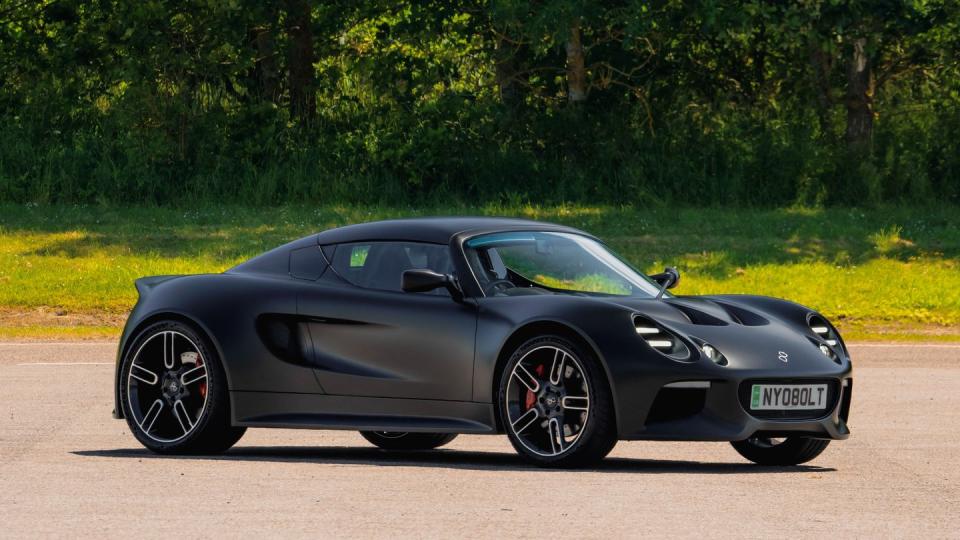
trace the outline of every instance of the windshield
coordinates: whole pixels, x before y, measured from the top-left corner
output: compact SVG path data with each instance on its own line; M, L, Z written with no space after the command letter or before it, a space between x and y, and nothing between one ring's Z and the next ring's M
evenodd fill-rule
M464 244L466 257L486 296L506 296L559 293L655 297L660 288L594 239L575 234L554 232L506 232L479 236L470 239Z

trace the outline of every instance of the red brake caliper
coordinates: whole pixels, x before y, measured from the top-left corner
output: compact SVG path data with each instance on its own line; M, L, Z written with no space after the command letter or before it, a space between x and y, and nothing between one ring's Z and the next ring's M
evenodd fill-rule
M534 393L528 389L526 395L524 405L526 411L533 407L536 401L536 397ZM545 369L545 365L541 364L534 370L538 376L538 377L542 377Z
M206 380L200 381L199 391L201 398L205 399L207 392L207 384ZM197 365L203 365L202 357L198 356Z

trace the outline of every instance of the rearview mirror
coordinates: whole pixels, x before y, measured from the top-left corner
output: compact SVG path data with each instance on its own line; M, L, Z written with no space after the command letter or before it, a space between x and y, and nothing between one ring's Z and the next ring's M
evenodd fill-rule
M674 288L680 282L680 272L674 267L666 267L662 273L652 275L649 277L664 289L662 290Z
M427 269L416 269L412 270L407 270L402 273L402 280L401 287L404 292L428 292L442 287L446 288L453 298L459 301L463 296L455 277L449 274L443 274Z

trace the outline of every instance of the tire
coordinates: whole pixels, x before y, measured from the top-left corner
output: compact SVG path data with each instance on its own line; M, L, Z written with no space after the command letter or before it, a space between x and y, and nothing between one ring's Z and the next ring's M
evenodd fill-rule
M225 374L219 358L207 338L188 325L177 321L162 321L150 325L136 335L122 363L119 384L120 403L129 428L139 442L151 451L162 454L212 454L226 451L242 437L246 428L231 426L229 395Z
M830 440L816 439L805 437L788 437L779 442L769 438L754 437L743 441L737 441L731 443L740 455L756 464L772 466L790 466L802 464L811 461L821 454L829 444Z
M547 335L528 340L514 351L505 365L498 384L496 402L501 423L515 449L525 460L542 467L570 468L588 466L598 463L612 450L617 441L615 413L612 397L605 374L593 352L561 336Z
M407 451L430 450L441 447L456 438L457 434L437 433L388 432L366 431L359 432L367 441L384 450L403 450Z

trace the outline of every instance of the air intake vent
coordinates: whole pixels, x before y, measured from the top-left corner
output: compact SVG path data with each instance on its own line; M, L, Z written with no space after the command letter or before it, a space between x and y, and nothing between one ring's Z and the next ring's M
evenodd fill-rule
M714 301L714 303L723 308L734 321L744 326L763 326L769 324L769 320L749 310L733 305L721 302Z
M691 356L689 349L681 339L651 319L641 315L635 315L634 318L635 329L637 333L646 343L650 347L660 353L672 359L682 361L690 360Z
M660 389L650 408L645 423L649 424L682 420L695 416L703 411L706 402L707 388L695 388L665 387Z
M678 302L670 302L670 305L683 313L689 319L692 324L710 326L726 326L728 323L716 317Z

